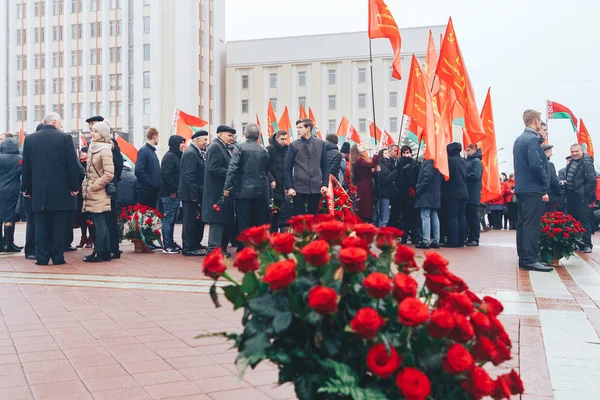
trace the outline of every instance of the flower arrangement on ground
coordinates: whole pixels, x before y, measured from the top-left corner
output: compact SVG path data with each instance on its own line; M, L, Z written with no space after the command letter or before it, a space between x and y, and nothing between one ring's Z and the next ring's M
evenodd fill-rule
M160 242L161 238L161 231L163 214L156 209L138 204L134 206L124 207L121 211L119 222L120 229L122 237L134 241L140 241L147 251L149 243L156 241Z
M540 253L542 261L548 263L552 262L556 263L563 257L567 259L575 253L583 243L583 234L585 231L580 222L575 219L570 215L558 212L547 212L542 217L540 244Z
M319 213L332 215L336 220L343 221L350 219L355 220L353 209L353 199L355 194L355 190L350 194L346 192L335 178L333 178L331 184L331 188L326 194L322 196L321 202L319 206Z
M243 308L243 332L236 334L221 334L234 341L239 353L235 363L242 372L249 366L253 368L263 360L269 360L279 366L279 383L293 382L299 399L398 399L425 400L478 399L489 395L496 399L506 399L523 391L522 381L515 370L492 379L482 367L487 363L498 365L511 358L511 341L498 317L503 310L502 303L490 297L480 298L469 290L464 281L450 272L447 260L435 252L428 252L420 269L417 264L414 250L397 243L403 232L391 227L377 228L370 224L341 222L327 215L307 215L290 218L291 233L269 233L268 226L260 226L243 231L239 239L246 245L232 265L245 275L240 284L227 273L227 266L220 250L210 253L203 262L204 273L216 280L221 276L233 283L222 290L235 309ZM425 285L420 288L413 275L423 270ZM214 284L210 296L219 304ZM377 255L370 249L373 245L379 250Z

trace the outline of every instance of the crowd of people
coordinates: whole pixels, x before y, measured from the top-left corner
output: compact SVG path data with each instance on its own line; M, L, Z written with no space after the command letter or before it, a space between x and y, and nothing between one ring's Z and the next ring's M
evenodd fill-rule
M557 173L552 161L552 145L546 144L547 128L536 111L528 110L524 113L525 130L514 144L514 174L500 176L501 194L481 204L483 166L481 149L474 144L467 145L464 152L461 143L455 142L447 145L449 179L444 179L431 160L417 161L411 147L393 145L370 157L363 145L346 142L339 148L337 135L327 135L325 141L314 137L314 123L308 118L296 122L298 139L290 142L290 132L280 130L272 134L266 147L261 144L261 128L255 124L247 124L241 143L235 141L236 130L225 125L219 126L210 145L208 131L196 130L187 146L184 138L175 135L168 138L169 149L160 162L156 152L160 134L152 127L145 132L146 143L140 148L133 171L125 164L109 123L100 116L88 118L92 142L77 152L70 135L61 132L62 120L57 113L48 114L34 133L25 139L21 156L18 143L9 133L0 136L0 217L4 227L3 247L6 252L22 251L14 242L14 228L20 206L25 208L27 216L25 256L41 265L64 264L64 251L75 250L72 246L74 225L81 229L81 239L77 247L93 248L93 253L82 258L86 262L104 262L120 257L118 215L121 208L136 204L159 209L163 212L162 243L148 243L149 247L171 255L200 256L219 248L228 258L227 247L231 244L241 250L244 245L237 240L238 233L251 227L270 223L272 232L286 229L286 220L293 215L318 213L332 176L352 195L354 212L361 220L381 226L396 226L406 233L401 240L421 248L479 246L480 233L493 229L516 230L520 267L544 272L551 268L539 263L538 247L541 215L546 211L567 211L584 224L586 230L583 251L590 252L594 205L596 200L596 174L592 160L578 144L573 145L566 166ZM182 246L174 240L174 228L182 210ZM209 224L208 245L202 246L205 224Z

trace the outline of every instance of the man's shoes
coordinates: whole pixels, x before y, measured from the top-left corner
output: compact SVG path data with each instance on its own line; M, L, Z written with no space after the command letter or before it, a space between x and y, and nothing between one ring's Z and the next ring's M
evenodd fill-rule
M44 266L48 266L49 264L48 262L44 262L36 261L35 265L36 264L37 265Z
M466 246L471 247L475 247L479 246L479 243L475 241L470 241L466 243Z
M161 249L161 247L156 245L153 243L148 243L147 246L150 251L157 250L157 249Z
M111 251L110 254L111 259L120 259L121 257L121 252L120 250L118 251Z
M583 252L587 254L592 253L592 248L588 246L584 248L583 251Z
M193 250L189 251L183 251L182 254L187 257L196 257L201 256L204 254L199 250Z
M83 261L89 263L98 263L103 261L103 259L102 255L98 252L93 252L93 253L87 256L83 257Z
M56 262L53 262L54 267L55 266L60 265L65 265L66 263L66 262L64 259Z
M111 256L111 252L109 251L105 251L101 252L102 261L110 261L112 260Z
M544 272L549 272L553 270L554 268L542 265L540 262L537 262L533 264L520 266L520 268L531 271Z
M174 246L170 246L163 249L162 252L166 254L179 254L179 249Z
M433 242L432 244L431 242L430 248L433 249L439 249L440 247L441 246L437 243Z
M429 244L419 243L418 244L414 246L419 249L429 249L432 247Z
M77 251L77 248L73 247L74 246L70 246L66 249L65 250L66 252L70 252Z
M441 246L439 247L446 248L454 248L463 247L463 246L447 244L448 243L444 243L439 245Z
M201 244L199 246L200 251L201 250L206 250L207 248L208 247Z
M29 254L31 255L26 255L25 259L26 258L28 260L36 260L36 258L35 254Z
M9 244L4 247L4 252L9 253L17 253L21 251L21 248L17 247L14 243L10 243L12 244Z

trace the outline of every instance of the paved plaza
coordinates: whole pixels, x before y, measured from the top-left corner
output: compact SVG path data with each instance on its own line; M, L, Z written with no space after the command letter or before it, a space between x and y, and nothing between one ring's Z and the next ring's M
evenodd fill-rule
M201 274L201 259L174 255L133 253L133 245L124 244L122 259L100 264L84 264L80 258L92 250L66 254L67 265L39 267L21 255L0 257L0 399L129 399L196 399L200 400L267 399L294 399L292 385L276 386L277 370L273 365L262 364L239 380L234 362L236 354L225 341L219 338L193 339L198 334L240 329L241 314L231 310L228 303L216 310L207 294L211 282ZM502 319L513 342L513 359L500 368L489 370L494 375L516 368L524 379L526 393L520 398L530 400L560 400L597 399L600 392L600 250L580 258L572 258L550 274L517 270L513 231L495 231L483 234L481 247L439 250L450 262L451 271L465 279L475 293L495 296L504 302L505 310ZM18 224L16 243L24 243L24 224Z

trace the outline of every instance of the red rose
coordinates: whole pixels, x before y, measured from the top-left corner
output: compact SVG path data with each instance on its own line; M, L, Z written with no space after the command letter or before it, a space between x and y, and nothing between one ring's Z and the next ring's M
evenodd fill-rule
M342 248L339 253L339 259L343 267L347 272L356 273L363 271L366 267L365 263L368 257L368 254L366 250L361 248L356 247Z
M309 291L308 296L308 303L309 307L316 311L317 313L326 315L331 314L337 312L338 306L337 302L338 296L337 292L333 289L321 286L315 286Z
M141 219L140 218L140 216L136 211L136 214L134 214L133 218L137 220Z
M219 206L217 205L219 204L213 204L212 206L214 210L217 210L215 211L220 212L221 210Z
M126 217L127 221L130 221L134 218L132 216L128 216Z
M510 373L506 374L500 376L505 382L509 388L512 395L522 394L524 391L523 383L518 373L513 369Z
M459 314L454 315L455 322L455 326L454 330L450 333L450 338L460 343L465 343L470 340L474 338L474 330L472 326L465 315Z
M399 367L402 360L394 348L390 347L389 355L384 344L380 343L371 347L368 352L366 359L367 367L377 376L383 379L386 379L392 375Z
M348 236L342 240L342 246L343 248L354 247L358 247L367 250L369 249L369 245L365 240L360 238L356 236Z
M314 266L322 266L326 264L330 261L330 255L329 251L330 247L326 241L322 240L317 240L308 244L300 251L302 255L304 255L306 262L307 262Z
M471 350L474 357L478 362L486 362L492 360L496 355L496 348L491 340L484 336L478 336L475 344Z
M334 217L339 220L343 220L344 215L342 211L336 210L334 210Z
M475 312L470 315L470 320L473 327L476 333L480 335L487 333L490 329L490 322L488 317L484 314L480 312Z
M426 272L431 273L436 273L439 271L445 271L449 262L443 257L439 254L435 252L431 251L427 251L425 254L426 258L423 264L423 268Z
M477 304L482 303L482 300L475 294L471 291L470 290L466 290L465 293L472 303L476 303Z
M565 238L569 238L570 237L569 233L564 233L563 236Z
M224 256L220 248L216 248L210 253L206 256L203 262L203 271L206 276L216 279L220 276L225 272L227 267Z
M345 235L346 229L344 222L333 220L332 221L324 222L314 227L314 230L317 234L320 239L330 242L336 243Z
M148 225L152 224L152 218L147 218L145 222L146 225Z
M385 322L376 310L370 307L366 307L358 310L355 316L350 323L352 329L359 335L365 339L370 339L376 336L380 328L385 325Z
M252 271L256 271L259 269L260 265L258 257L258 254L254 248L250 247L246 247L237 254L233 265L240 270L244 274Z
M497 366L508 360L512 359L511 352L511 351L506 345L506 344L501 341L497 339L495 342L496 349L496 353L492 359L493 365Z
M462 292L468 289L467 285L466 284L463 279L446 270L445 272L444 270L444 275L450 280L451 284L451 285L448 289L448 291L453 292Z
M397 244L398 238L404 235L404 232L394 227L383 227L379 229L375 241L377 247L383 250L388 249Z
M430 274L425 273L426 278L425 285L430 291L439 295L443 295L447 294L450 287L452 283L445 275Z
M492 394L492 398L495 400L510 399L511 395L510 389L503 378L500 376L494 382L494 388Z
M428 377L420 371L414 368L406 367L396 376L396 384L406 399L407 400L424 400L431 395L431 385Z
M440 339L447 336L451 333L455 326L455 322L454 318L450 312L444 309L437 309L432 312L430 317L430 321L428 325L428 332L431 337L436 339Z
M259 247L267 243L269 240L270 232L269 234L270 225L266 224L265 225L252 227L245 230L238 236L238 240L247 245L251 245L257 247Z
M299 215L295 216L288 220L288 223L294 232L301 233L311 231L315 217L313 214L307 214L305 215Z
M458 293L451 293L446 297L444 299L444 304L447 308L465 315L469 315L474 312L475 308L472 302L466 294Z
M386 297L390 293L391 289L391 280L388 275L377 272L372 273L364 279L363 284L370 296L376 299L380 299Z
M416 297L418 288L418 284L415 279L408 275L403 273L399 273L394 276L393 281L393 296L399 303L406 298L412 297Z
M484 304L486 313L495 316L499 315L504 309L503 305L498 300L494 298L489 296L485 296L483 299Z
M335 202L335 206L338 207L339 207L343 206L345 202L343 198L338 198Z
M465 347L460 344L453 344L448 350L446 354L442 359L443 367L444 371L452 375L456 375L460 374L474 366L474 360L472 356Z
M270 244L274 250L281 254L287 254L292 252L294 247L295 241L295 236L289 233L273 233L270 238Z
M156 236L159 236L161 232L159 230L155 230L154 233Z
M506 333L505 329L503 325L496 317L491 314L487 314L488 318L490 322L490 332L492 337L497 337L502 334Z
M414 270L419 269L414 259L416 254L415 250L407 246L403 245L398 245L396 250L394 262L398 265L400 271L407 273Z
M358 224L354 225L353 229L356 233L357 236L363 239L368 243L372 243L374 238L377 233L377 229L374 225L366 223L361 223L363 224Z
M425 322L429 319L429 311L428 307L417 298L410 297L403 300L400 304L398 309L399 323L409 326L413 326L418 325Z
M296 261L289 259L270 264L266 269L263 281L269 284L272 291L277 290L286 289L296 278L297 274L296 267Z
M478 399L482 398L491 394L494 389L494 383L487 373L482 367L474 366L470 372L469 376L466 380L462 381L462 385L463 389L474 397Z

